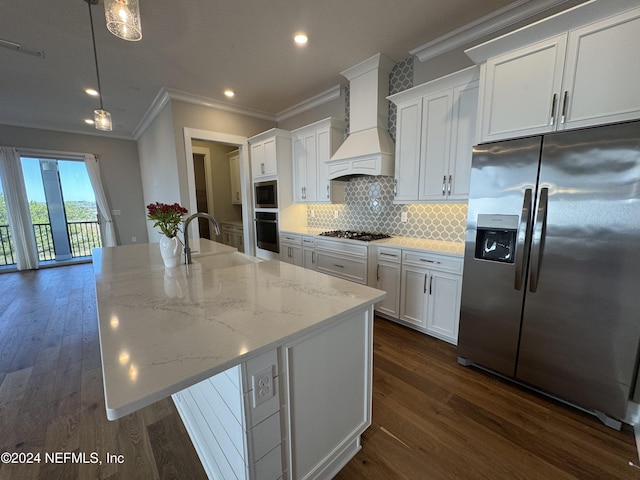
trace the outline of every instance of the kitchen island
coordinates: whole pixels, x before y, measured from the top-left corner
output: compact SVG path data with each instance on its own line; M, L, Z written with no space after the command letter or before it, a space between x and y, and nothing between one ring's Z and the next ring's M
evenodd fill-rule
M262 261L202 239L192 264L165 270L156 243L94 249L94 264L107 418L114 420L171 395L210 478L330 478L360 449L359 438L371 421L371 393L373 304L384 297L384 292L274 260Z

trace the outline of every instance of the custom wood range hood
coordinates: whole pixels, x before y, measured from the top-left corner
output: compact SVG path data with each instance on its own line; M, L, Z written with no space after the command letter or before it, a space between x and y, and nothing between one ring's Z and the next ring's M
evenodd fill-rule
M392 176L394 172L394 157L395 145L388 132L388 102L386 98L389 92L389 74L394 65L393 61L380 53L340 73L350 81L350 134L328 162L330 180L357 175L379 175Z

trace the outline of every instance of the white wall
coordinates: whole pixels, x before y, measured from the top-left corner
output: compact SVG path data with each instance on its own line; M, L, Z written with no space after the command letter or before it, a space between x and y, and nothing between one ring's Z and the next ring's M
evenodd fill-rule
M172 204L177 202L186 207L189 202L183 202L181 197L178 171L176 157L176 147L173 132L171 105L167 104L138 140L138 147L145 213L147 204L158 202ZM160 233L158 229L153 227L151 220L146 222L149 242L157 242L160 238Z
M101 175L104 188L111 210L120 210L121 214L113 218L118 244L132 244L132 237L136 237L136 241L140 243L147 242L147 232L144 225L145 213L142 192L139 162L136 141L117 139L99 135L77 134L4 125L0 125L0 145L24 148L65 152L90 153L98 155Z

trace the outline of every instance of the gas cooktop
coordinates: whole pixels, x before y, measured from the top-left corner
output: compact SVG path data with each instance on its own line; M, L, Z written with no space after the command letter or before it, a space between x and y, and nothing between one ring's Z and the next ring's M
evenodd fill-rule
M364 241L371 241L389 238L392 236L386 234L378 233L373 233L362 231L340 230L334 230L321 233L318 235L324 236L338 238L350 239Z

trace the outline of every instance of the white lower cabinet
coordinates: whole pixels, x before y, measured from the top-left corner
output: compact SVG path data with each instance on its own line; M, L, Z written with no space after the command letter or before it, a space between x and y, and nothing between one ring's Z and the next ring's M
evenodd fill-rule
M303 256L301 236L296 234L282 233L280 237L280 260L297 266L303 266Z
M244 252L244 233L243 226L238 224L232 223L227 223L221 222L220 227L222 235L223 244L234 247L240 252Z
M387 292L386 297L375 306L376 311L396 318L399 316L401 272L401 250L387 247L378 247L377 252L376 277L376 288Z
M353 240L341 240L319 239L316 242L316 269L321 272L362 284L368 284L368 248L366 244Z
M420 251L402 250L402 260L395 263L384 259L385 249L379 248L378 255L378 280L377 287L387 292L387 298L376 305L376 311L388 318L453 344L457 344L459 316L460 311L463 258Z
M315 244L315 240L313 236L302 236L302 244L303 248L302 255L302 266L307 269L316 270L317 268Z

